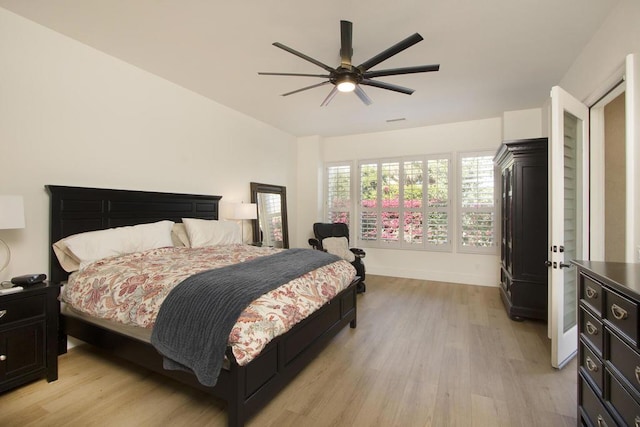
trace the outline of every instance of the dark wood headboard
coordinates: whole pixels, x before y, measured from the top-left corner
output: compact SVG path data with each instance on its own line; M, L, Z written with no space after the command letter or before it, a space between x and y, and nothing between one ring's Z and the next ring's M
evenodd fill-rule
M57 283L67 280L68 274L60 265L51 247L52 244L65 237L82 232L168 220L180 222L182 217L208 219L218 219L218 206L221 196L200 195L107 189L46 185L45 187L50 196L50 280Z

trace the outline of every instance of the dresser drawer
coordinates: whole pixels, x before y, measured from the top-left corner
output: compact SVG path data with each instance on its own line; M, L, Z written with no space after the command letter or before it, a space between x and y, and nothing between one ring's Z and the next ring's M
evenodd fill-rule
M584 344L581 339L580 344L580 353L581 355L580 366L585 375L591 379L597 386L596 392L602 396L603 384L603 367L602 362L589 348L586 344Z
M619 375L625 379L631 387L638 391L640 397L640 355L633 349L625 343L613 333L606 330L605 332L608 350L607 357L614 369L618 371Z
M614 375L607 371L605 375L608 387L608 400L615 409L618 414L624 421L627 425L640 427L640 405L636 401L615 377Z
M638 340L638 308L637 304L610 290L606 290L606 309L603 317L623 335L635 346L637 346Z
M591 388L581 376L578 376L580 401L579 403L591 424L594 426L605 427L603 426L613 427L617 425L600 400Z
M587 305L599 316L601 315L604 304L603 288L600 284L582 273L579 278L580 280L579 287L580 285L580 300Z
M581 332L581 337L585 340L595 349L598 356L602 356L602 354L604 339L602 322L596 318L583 308L580 308L579 313L579 321L580 325L579 328Z
M40 294L31 296L14 299L4 298L0 302L0 327L14 321L44 315L45 311L45 295Z

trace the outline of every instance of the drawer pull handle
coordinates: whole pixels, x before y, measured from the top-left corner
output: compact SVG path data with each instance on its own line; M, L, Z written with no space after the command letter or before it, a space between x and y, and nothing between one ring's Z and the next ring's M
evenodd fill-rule
M627 318L628 316L627 311L615 304L612 304L611 309L611 311L614 317L618 320L623 320Z
M7 358L7 356L3 354L1 355L0 356L0 361L5 361Z
M598 294L597 291L590 287L586 287L586 294L588 298L597 299Z
M598 427L607 427L607 425L602 416L600 415L597 416L597 421Z
M587 357L586 359L586 363L587 369L591 372L596 372L598 371L598 367L596 364L591 358ZM636 369L636 374L638 377L638 369Z
M586 329L589 334L592 335L597 335L598 333L598 328L591 323L592 322L587 321L586 325Z
M635 371L635 376L638 383L640 383L640 366L636 366Z
M634 422L635 427L640 427L640 416L636 416Z
M4 310L0 310L0 318L2 318L7 312L7 311L5 308Z

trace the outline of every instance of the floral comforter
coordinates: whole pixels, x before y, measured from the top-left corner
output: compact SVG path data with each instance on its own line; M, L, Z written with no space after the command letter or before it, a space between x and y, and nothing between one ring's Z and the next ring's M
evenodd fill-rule
M201 248L168 247L100 260L71 275L62 292L62 300L76 310L89 315L125 324L152 329L161 304L172 288L192 274L272 254L280 250L242 245L226 245ZM348 286L355 277L355 270L347 261L338 261L310 272L256 299L243 311L229 337L229 344L238 363L244 366L255 358L272 339L286 332Z

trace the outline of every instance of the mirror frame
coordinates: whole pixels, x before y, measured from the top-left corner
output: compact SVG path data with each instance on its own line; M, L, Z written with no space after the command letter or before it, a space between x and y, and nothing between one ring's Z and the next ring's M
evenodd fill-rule
M282 224L283 248L289 248L288 221L287 216L286 187L275 185L252 182L250 183L251 193L251 202L258 204L258 193L266 193L279 194L281 197L281 206ZM258 205L257 209L258 213L258 218L253 221L253 238L255 241L259 241L260 232L259 221L259 214L260 210Z

